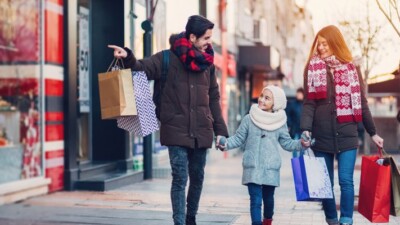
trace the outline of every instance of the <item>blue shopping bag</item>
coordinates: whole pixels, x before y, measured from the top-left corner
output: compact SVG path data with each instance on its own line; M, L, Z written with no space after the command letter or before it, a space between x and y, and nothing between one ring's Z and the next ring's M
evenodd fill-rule
M333 195L332 188L328 172L325 161L323 157L315 157L312 155L306 154L299 157L291 159L292 169L295 187L297 201L316 201L324 199L332 199Z

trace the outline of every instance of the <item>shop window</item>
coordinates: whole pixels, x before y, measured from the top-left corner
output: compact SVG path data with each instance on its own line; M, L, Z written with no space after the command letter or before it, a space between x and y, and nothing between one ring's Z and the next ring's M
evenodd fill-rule
M40 134L41 126L40 119L40 95L39 42L39 1L33 0L24 1L20 0L14 1L0 1L0 117L0 184L22 179L32 178L42 175L42 147L40 143L41 138Z

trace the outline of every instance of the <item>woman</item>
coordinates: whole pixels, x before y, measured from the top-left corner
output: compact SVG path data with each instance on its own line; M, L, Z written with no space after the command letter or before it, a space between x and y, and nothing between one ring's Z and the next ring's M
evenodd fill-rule
M315 138L314 152L317 157L324 157L327 165L332 185L333 187L334 161L335 154L338 161L338 175L341 194L340 201L340 220L337 215L335 198L322 200L326 221L330 225L347 225L353 223L354 193L353 175L358 145L357 123L362 121L366 130L372 138L373 142L379 147L383 147L383 139L377 133L366 99L361 75L352 62L352 56L339 29L331 25L320 30L315 37L305 69L304 78L305 99L303 107L301 122L301 128L306 136Z

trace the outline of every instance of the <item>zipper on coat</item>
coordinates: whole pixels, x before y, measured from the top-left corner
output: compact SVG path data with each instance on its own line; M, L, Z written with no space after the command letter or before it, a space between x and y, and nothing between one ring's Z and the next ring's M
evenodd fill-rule
M177 106L179 110L179 114L183 114L183 109L181 105L180 103L179 105L179 97L177 93L177 85L178 81L177 76L179 75L175 74L174 75L174 80L172 85L174 94L176 99Z
M331 116L331 123L332 131L334 146L334 153L339 153L337 138L339 134L338 134L336 125L337 121L336 114L336 105L335 100L332 100L331 97L332 95L332 98L335 98L336 93L335 89L334 76L331 70L332 69L328 67L329 71L328 74L329 80L331 85L329 86L332 88L327 88L328 90L327 96L328 98L328 102L330 106Z
M197 88L196 85L195 80L191 75L190 77L190 73L187 69L186 71L187 72L186 76L188 77L189 91L189 120L190 126L189 124L190 133L191 137L196 138L197 136L196 125L197 127L196 120L196 100L195 89ZM192 99L193 97L193 101L192 103Z

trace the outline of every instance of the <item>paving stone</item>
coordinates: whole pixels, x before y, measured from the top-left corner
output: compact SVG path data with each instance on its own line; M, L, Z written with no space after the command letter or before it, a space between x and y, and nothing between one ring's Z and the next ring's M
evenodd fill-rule
M120 188L115 190L103 192L75 191L69 192L63 191L29 199L18 203L0 206L0 225L145 225L173 225L169 191L171 183L171 177L160 177ZM249 209L249 198L247 188L241 184L242 169L241 164L241 155L232 156L237 153L228 152L229 157L225 158L223 153L215 150L210 150L207 163L204 186L197 219L199 225L247 225L251 224ZM292 154L282 150L281 186L275 191L275 204L274 225L322 225L326 223L320 202L296 202L290 159ZM354 215L354 224L361 225L372 224L355 210ZM358 195L360 171L356 170L354 176L356 195ZM335 191L336 199L340 199L340 190L337 181L337 170L335 176ZM400 217L391 217L388 225L400 225ZM357 164L361 164L361 157L357 157Z

